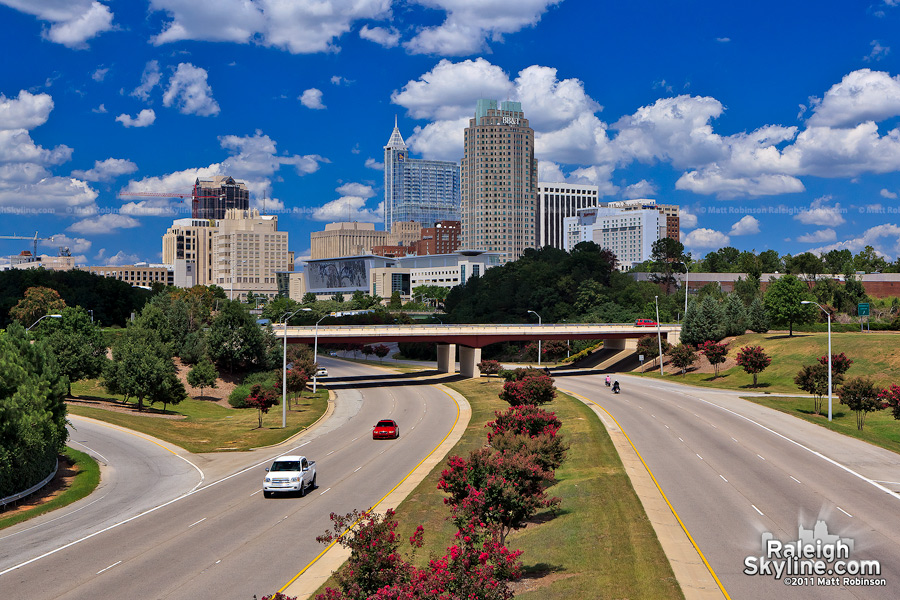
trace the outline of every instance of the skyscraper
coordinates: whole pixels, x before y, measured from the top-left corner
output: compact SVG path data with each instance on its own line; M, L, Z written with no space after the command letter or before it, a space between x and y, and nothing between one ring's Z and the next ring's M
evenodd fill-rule
M502 263L518 259L526 248L535 247L536 237L537 164L534 158L534 133L523 113L519 102L505 101L499 103L495 100L483 99L477 101L475 116L465 130L464 155L461 167L462 190L461 207L461 248L482 250L500 253Z
M227 209L249 210L249 190L244 182L238 181L229 176L218 175L208 179L196 179L192 197L192 218L199 219L211 219L216 220L224 218Z
M460 186L460 167L456 162L416 159L411 159L407 148L395 121L395 125L388 143L384 148L385 182L385 230L393 232L395 223L412 221L420 223L422 227L432 227L441 220L459 220Z

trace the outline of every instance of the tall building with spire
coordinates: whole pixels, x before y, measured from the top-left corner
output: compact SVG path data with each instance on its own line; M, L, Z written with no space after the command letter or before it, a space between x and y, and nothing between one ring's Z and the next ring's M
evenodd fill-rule
M422 227L433 227L440 221L459 220L460 188L460 169L457 162L416 159L411 159L406 145L399 130L395 116L395 124L388 143L384 147L385 230L393 232L396 223L415 221Z
M502 263L519 259L526 248L535 248L537 225L537 197L538 191L537 164L534 158L534 133L523 113L520 102L488 100L477 100L475 115L464 133L464 155L461 165L462 194L461 201L461 248L500 253Z

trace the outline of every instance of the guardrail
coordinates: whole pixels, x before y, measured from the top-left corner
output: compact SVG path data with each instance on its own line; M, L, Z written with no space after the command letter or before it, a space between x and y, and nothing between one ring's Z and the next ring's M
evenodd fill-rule
M54 478L58 471L59 464L57 458L55 466L51 474L41 482L22 492L0 499L0 506L4 507L8 504L15 502L20 499L26 497L39 490L50 482Z

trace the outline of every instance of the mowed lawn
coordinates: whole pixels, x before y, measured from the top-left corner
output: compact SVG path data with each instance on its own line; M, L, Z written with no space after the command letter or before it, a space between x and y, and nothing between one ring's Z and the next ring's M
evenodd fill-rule
M165 416L161 416L162 404L156 404L150 409L145 405L145 415L135 411L122 412L69 403L68 408L69 413L93 418L139 431L172 443L193 453L240 450L276 444L299 432L313 423L324 413L327 406L328 391L320 386L315 396L308 389L298 400L290 400L287 413L287 428L282 428L282 409L280 405L273 407L263 417L263 427L259 428L258 411L254 409L236 409L223 407L213 402L189 398L175 406L169 405ZM121 404L122 397L109 395L93 379L72 384L73 395L81 399L117 400Z
M657 599L684 598L665 556L611 441L600 421L588 407L567 395L558 394L557 399L545 408L556 412L563 423L562 432L571 445L566 462L557 472L558 483L549 489L549 493L562 499L559 511L541 514L525 528L511 534L507 540L508 547L524 551L521 558L526 568L526 577L515 585L517 599L570 600L574 598L636 598ZM398 512L400 540L407 540L419 524L424 525L426 546L419 550L418 559L422 564L432 555L444 555L456 529L447 519L449 511L443 503L444 494L437 489L441 467L428 476L400 506ZM487 443L485 424L495 418L494 412L504 410L509 406L498 398L502 380L495 378L482 378L449 385L468 398L473 410L472 418L464 436L450 454L464 456Z
M747 374L738 365L720 373L718 378L711 373L688 373L684 378L673 366L665 365L665 377L692 384L711 387L786 394L803 394L794 383L794 378L802 366L815 363L818 358L827 354L828 333L796 333L792 338L785 333L764 333L739 336L729 344L729 358L734 358L741 348L747 346L761 346L773 360L767 369L758 374L758 386L754 388L752 375ZM832 333L832 354L842 353L854 361L846 377L870 376L878 387L887 387L893 383L900 385L900 334L883 332L856 333ZM660 378L658 369L646 371L643 376Z

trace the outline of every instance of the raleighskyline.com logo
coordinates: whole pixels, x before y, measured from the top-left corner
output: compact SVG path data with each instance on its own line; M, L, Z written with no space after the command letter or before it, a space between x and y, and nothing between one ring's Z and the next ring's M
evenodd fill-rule
M806 529L800 523L797 541L782 542L769 532L764 532L761 536L762 555L745 557L743 573L752 576L757 575L773 577L789 586L885 586L885 579L881 577L881 566L878 560L863 560L851 558L854 548L854 540L829 534L826 522L819 519L813 529Z

